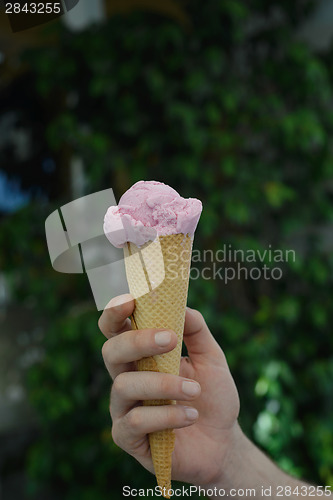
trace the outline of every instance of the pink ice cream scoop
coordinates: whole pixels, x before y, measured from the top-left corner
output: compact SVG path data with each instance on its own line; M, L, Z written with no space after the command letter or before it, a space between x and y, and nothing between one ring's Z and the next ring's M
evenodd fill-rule
M121 196L118 206L110 206L104 218L104 232L111 243L116 247L121 248L129 241L139 246L150 240L154 240L158 236L162 236L181 233L193 236L202 211L202 204L200 200L193 198L184 199L171 187L163 183L155 181L139 181Z

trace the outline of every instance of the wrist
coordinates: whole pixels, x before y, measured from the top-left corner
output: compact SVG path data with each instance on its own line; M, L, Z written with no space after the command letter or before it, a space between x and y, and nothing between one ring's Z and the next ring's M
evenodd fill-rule
M245 451L247 447L247 439L240 426L237 420L232 431L230 445L221 469L221 473L215 486L223 489L228 490L238 485L238 479L243 475Z
M244 452L247 447L247 439L240 427L237 420L233 427L229 432L223 445L227 451L226 451L220 464L218 464L218 473L212 473L212 476L207 483L198 485L207 490L221 489L228 490L234 487L237 482L237 480L242 474L241 470L244 468Z
M226 496L231 496L238 498L234 493L238 491L251 490L254 494L254 498L263 498L263 489L271 487L271 491L277 491L277 486L280 485L296 486L303 483L296 479L289 476L281 470L261 451L245 436L237 422L232 430L230 445L224 459L221 464L220 473L215 477L213 481L202 487L212 492L208 498L220 498ZM229 495L231 490L233 490L233 494ZM277 498L273 493L272 498Z

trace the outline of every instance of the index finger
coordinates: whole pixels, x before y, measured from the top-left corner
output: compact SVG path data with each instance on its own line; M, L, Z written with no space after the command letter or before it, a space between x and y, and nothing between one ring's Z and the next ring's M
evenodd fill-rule
M128 318L133 312L135 306L134 299L130 294L124 294L119 296L114 297L107 305L98 321L98 325L101 331L108 339L114 335L116 335L125 331L131 329L131 324Z

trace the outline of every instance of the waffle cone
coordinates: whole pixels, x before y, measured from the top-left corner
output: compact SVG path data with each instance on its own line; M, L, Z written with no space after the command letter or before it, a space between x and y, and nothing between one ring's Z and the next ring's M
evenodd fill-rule
M133 329L153 328L162 328L174 330L178 338L177 346L170 352L143 359L137 362L137 370L142 371L154 371L179 375L186 303L187 298L192 246L192 239L189 235L179 234L161 236L152 242L148 242L139 248L131 242L124 248L126 273L130 292L135 297L135 309L132 316L132 323ZM173 429L166 429L149 434L149 440L153 464L157 482L166 498L169 498L167 491L171 488L171 475L172 457L175 441L175 434ZM142 402L146 406L174 404L177 401L167 400L151 400Z

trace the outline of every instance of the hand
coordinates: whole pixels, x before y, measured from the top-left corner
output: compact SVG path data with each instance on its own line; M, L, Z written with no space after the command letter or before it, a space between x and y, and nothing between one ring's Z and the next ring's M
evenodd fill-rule
M238 429L239 397L223 352L208 328L202 316L198 311L188 308L186 310L184 333L184 341L188 351L188 357L182 357L179 376L154 372L136 372L135 361L146 357L171 351L177 345L177 338L175 332L170 332L170 338L163 346L156 344L155 335L163 329L131 330L131 324L128 317L134 311L134 301L130 294L113 298L99 319L99 328L108 339L103 346L102 351L105 364L113 380L111 395L110 411L113 423L112 428L112 435L116 444L134 457L150 472L154 472L149 446L148 433L167 428L174 428L176 437L172 463L172 479L186 482L203 487L218 482L229 454L234 446ZM178 401L176 405L148 407L142 405L142 400L171 399ZM186 396L182 389L183 381L189 383L189 379L198 393ZM196 409L199 415L193 419L186 416L186 408Z

